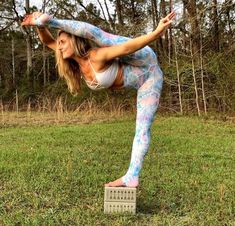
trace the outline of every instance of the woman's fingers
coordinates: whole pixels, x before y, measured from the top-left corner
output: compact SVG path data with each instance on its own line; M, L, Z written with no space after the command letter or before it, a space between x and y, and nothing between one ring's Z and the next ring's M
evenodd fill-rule
M167 18L171 20L176 16L176 13L174 11L172 12L171 13L167 15Z
M164 26L168 26L173 22L172 19L176 16L175 12L171 12L171 13L166 16L166 17L162 19L162 21L164 25Z
M176 13L174 11L172 12L165 17L164 19L168 20L172 20L176 15Z
M167 16L162 19L163 22L165 23L169 21L170 19L172 23L172 19L176 16L175 12L171 12L171 13L167 15Z
M166 23L166 27L168 28L171 23L174 21L170 20Z
M164 33L168 28L173 21L173 19L176 15L175 12L171 12L171 13L166 16L166 17L161 19L156 29L159 33L161 35L165 34Z

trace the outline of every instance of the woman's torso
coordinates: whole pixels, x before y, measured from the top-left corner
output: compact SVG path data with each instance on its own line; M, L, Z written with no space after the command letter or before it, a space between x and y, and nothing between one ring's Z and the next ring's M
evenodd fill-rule
M110 80L108 72L106 75L106 71L110 71L111 68L109 68L117 65L112 65L116 62L112 61L108 62L104 64L96 61L92 59L91 54L89 54L88 57L84 58L79 64L80 64L80 68L84 78L88 86L98 84L98 88L99 86L99 80L98 76L103 76L102 80L104 80L106 76L108 80L109 78ZM114 89L118 89L122 88L124 84L123 73L123 66L116 60L118 64L118 69L117 71L114 79L115 79L112 84L109 88ZM103 85L101 84L100 84L101 86Z

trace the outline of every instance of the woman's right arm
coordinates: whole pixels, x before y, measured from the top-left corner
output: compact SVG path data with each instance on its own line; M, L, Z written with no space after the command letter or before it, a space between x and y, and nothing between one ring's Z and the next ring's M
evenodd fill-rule
M37 32L42 43L43 43L50 48L55 51L56 49L56 41L53 37L49 31L46 27L37 27Z

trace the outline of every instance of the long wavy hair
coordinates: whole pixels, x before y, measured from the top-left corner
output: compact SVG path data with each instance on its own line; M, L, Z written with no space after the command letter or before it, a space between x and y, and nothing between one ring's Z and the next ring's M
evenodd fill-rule
M73 58L63 59L61 52L57 47L56 50L56 65L58 69L59 76L65 79L66 82L69 90L73 95L75 95L79 92L80 88L80 84L81 76L82 73L79 65ZM67 34L70 38L71 43L74 50L75 55L79 57L85 57L88 55L88 51L92 48L90 41L87 39L82 38L68 33L64 31L60 30L57 37L58 37L63 33Z

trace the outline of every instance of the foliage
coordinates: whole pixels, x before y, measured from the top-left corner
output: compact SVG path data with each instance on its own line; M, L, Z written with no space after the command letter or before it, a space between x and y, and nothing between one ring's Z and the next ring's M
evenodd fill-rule
M230 0L218 1L193 1L191 7L179 0L173 4L178 15L173 27L164 38L150 44L157 54L165 75L165 81L161 104L164 108L175 112L179 111L179 88L177 73L179 72L182 91L183 109L185 113L196 111L195 96L195 86L192 76L196 77L200 109L204 109L203 94L205 96L209 111L216 111L234 115L235 98L234 85L235 81L234 56L234 17L235 4ZM10 2L2 1L0 5L1 18L0 29L0 100L9 104L15 97L17 89L21 106L30 100L36 102L44 95L53 98L63 95L68 96L65 85L59 80L55 68L54 55L49 50L44 51L34 29L28 29L24 31L19 27L20 20L25 11L21 0ZM91 23L102 28L107 31L125 36L134 37L154 29L152 25L157 23L160 17L170 10L172 1L140 0L136 1L122 0L106 0L107 5L92 1L86 3L80 0L72 1L43 1L40 9L32 5L29 11L43 10L57 17L81 20ZM27 73L27 56L25 39L28 33L32 39L32 58L33 64L28 77ZM82 101L90 96L92 92L84 86L80 98L69 97L71 105L74 101ZM98 103L108 95L114 95L109 91L94 94L99 99ZM197 16L193 16L190 8L196 7ZM193 38L195 25L198 32L197 39ZM205 91L202 87L202 74L205 84ZM43 65L43 53L47 62ZM123 96L125 102L124 92L115 95ZM192 58L194 62L195 76L192 64ZM155 1L157 9L153 9ZM178 70L176 66L176 60L179 66ZM12 45L13 41L15 46L14 51ZM192 48L189 46L192 41Z

